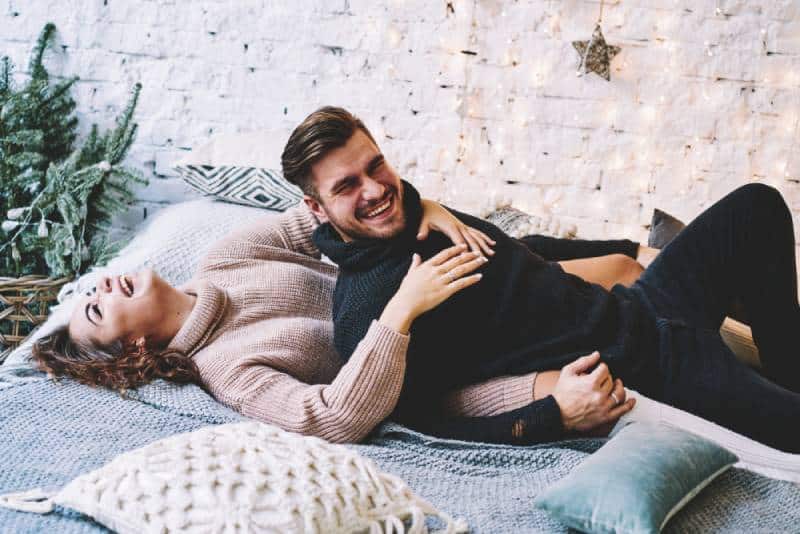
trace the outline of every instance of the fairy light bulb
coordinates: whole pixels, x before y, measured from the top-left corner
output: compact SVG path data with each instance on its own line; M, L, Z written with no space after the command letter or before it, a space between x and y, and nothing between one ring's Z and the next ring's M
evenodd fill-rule
M649 105L645 105L647 106L643 106L641 113L645 120L650 121L654 120L656 115L656 111L654 107Z
M400 31L394 26L390 26L387 30L387 39L390 46L394 48L398 46L402 38Z

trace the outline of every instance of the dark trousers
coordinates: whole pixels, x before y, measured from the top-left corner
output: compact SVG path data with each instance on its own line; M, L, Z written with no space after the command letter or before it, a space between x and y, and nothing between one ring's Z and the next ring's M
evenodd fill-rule
M750 184L739 188L709 207L667 245L629 291L639 298L655 319L658 334L652 350L645 351L647 377L635 377L628 381L629 386L661 401L705 418L758 441L785 451L800 453L800 385L800 309L798 305L794 234L790 211L778 191L762 184ZM722 340L718 329L736 299L743 303L764 368L761 374L740 362Z

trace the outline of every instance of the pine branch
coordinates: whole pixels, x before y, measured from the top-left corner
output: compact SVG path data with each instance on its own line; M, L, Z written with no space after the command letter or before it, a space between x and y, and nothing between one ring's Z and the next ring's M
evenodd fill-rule
M44 27L37 40L37 42L33 51L29 67L31 77L35 79L42 79L47 80L48 74L43 65L43 56L46 48L55 32L55 25L52 23L47 23Z
M11 91L11 83L12 65L9 56L3 56L0 60L0 98L4 98L7 93Z
M108 141L106 157L110 163L115 164L121 161L124 157L134 140L139 126L135 123L131 123L133 115L142 87L141 83L135 83L131 96L123 112L116 120L116 127Z

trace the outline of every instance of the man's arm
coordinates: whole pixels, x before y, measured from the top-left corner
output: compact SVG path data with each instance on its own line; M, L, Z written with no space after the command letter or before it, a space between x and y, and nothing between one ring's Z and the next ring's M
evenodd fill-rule
M404 418L401 422L421 432L442 438L505 444L530 444L556 441L562 438L564 434L561 411L554 397L550 395L540 400L532 402L520 408L493 416L477 417L468 417L447 415L440 411L426 410L416 410L412 419Z
M523 237L519 239L532 251L549 261L571 260L616 254L621 254L636 259L640 244L627 239L617 240L597 240L565 239L535 234Z

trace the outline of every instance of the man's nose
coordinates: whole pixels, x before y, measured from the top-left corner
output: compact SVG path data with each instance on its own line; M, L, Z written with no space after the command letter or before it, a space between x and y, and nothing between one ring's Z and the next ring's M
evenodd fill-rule
M385 186L372 178L367 176L363 181L362 194L363 198L368 199L374 199L381 198L385 193Z

